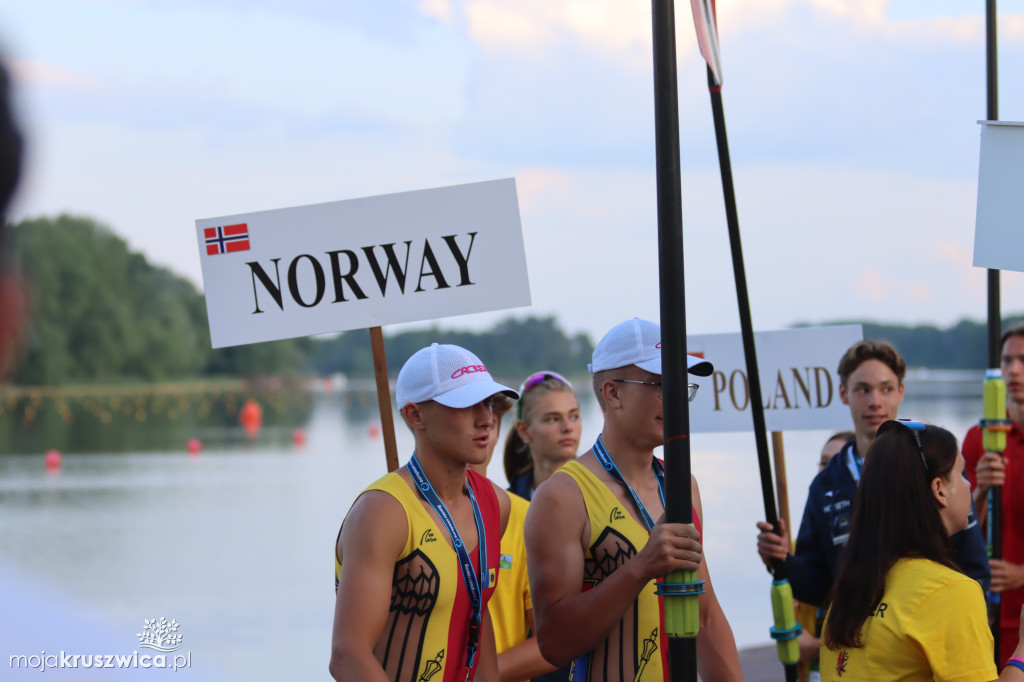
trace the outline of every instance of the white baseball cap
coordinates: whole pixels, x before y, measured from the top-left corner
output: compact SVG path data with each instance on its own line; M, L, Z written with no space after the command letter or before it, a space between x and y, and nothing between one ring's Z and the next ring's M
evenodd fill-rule
M512 389L496 382L476 355L457 345L434 343L412 355L403 366L397 379L396 396L399 409L410 403L417 403L433 400L443 405L454 408L467 408L497 393L502 393L517 401L520 395Z
M660 324L634 317L633 319L617 324L599 341L593 353L592 362L587 369L592 373L634 365L654 374L662 375ZM687 354L688 372L697 376L710 376L713 371L713 365L702 358Z

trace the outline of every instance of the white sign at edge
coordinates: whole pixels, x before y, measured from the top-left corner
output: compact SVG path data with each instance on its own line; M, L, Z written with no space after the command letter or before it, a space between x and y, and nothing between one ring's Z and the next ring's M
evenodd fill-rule
M1024 185L1024 122L981 121L981 135L973 266L1003 270L1024 271L1024 194L1021 190Z

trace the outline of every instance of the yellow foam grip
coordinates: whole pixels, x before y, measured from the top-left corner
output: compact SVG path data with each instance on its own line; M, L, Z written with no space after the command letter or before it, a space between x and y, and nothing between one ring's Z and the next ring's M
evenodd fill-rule
M786 580L772 581L771 596L774 621L773 636L776 640L778 655L781 662L787 665L799 663L799 646L796 637L799 632L796 619L794 603L791 585ZM781 637L790 637L785 639Z

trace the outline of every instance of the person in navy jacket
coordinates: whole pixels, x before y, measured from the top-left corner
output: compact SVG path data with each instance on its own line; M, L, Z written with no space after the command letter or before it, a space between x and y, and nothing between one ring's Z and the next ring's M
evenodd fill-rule
M843 356L838 366L840 399L850 407L855 435L811 483L794 553L790 553L790 539L784 523L780 521L782 534L775 534L768 523L759 522L758 553L766 564L776 559L785 561L786 573L796 599L820 607L831 588L845 548L865 454L873 441L879 425L896 417L904 395L905 361L891 345L883 341L864 340L853 345ZM963 572L979 582L983 590L987 591L991 576L985 543L973 504L967 528L951 537L957 563Z

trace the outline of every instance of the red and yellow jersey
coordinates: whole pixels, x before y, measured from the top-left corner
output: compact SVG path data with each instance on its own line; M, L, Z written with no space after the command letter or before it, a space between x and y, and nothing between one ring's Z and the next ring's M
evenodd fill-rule
M668 641L664 631L664 619L660 600L655 593L656 581L652 580L644 588L605 641L573 662L570 680L590 682L663 682L667 668ZM589 546L585 553L583 590L591 589L644 548L649 538L648 530L633 518L607 486L578 461L571 461L559 469L573 478L582 492L590 523ZM692 518L699 533L701 524L694 509Z
M405 546L395 562L389 615L373 653L393 682L462 682L467 678L466 655L472 609L469 595L460 570L456 552L449 543L447 530L435 524L417 493L396 473L389 473L366 489L386 492L400 502L405 510L409 530ZM490 481L469 470L468 479L478 502L485 529L489 583L483 591L483 606L485 610L496 585L500 552L500 510L497 497ZM477 547L468 551L475 569L479 571ZM336 559L336 586L343 566Z

